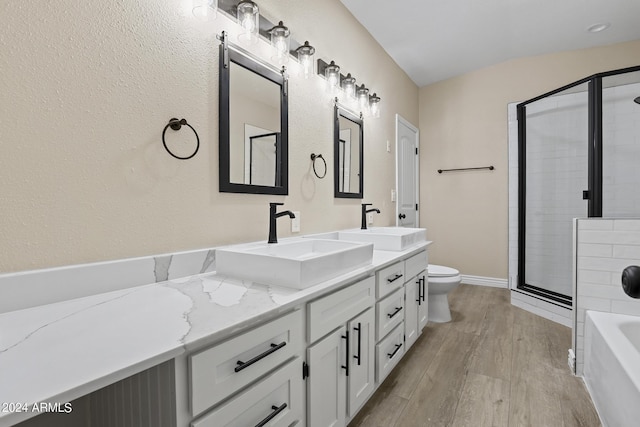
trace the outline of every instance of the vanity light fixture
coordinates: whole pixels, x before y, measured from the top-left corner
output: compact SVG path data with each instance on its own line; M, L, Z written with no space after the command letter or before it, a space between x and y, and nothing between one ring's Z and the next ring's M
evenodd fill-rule
M333 95L337 92L337 88L339 87L340 77L340 66L336 65L334 61L331 61L326 67L324 71L326 80L327 78L327 89L330 94Z
M194 6L192 10L193 15L199 20L206 22L212 21L217 17L218 5L218 0L194 0Z
M313 72L315 48L310 45L308 41L305 41L304 44L296 49L299 61L303 69L304 78L308 79Z
M364 83L362 85L356 88L356 93L359 105L363 113L367 113L369 110L369 89L365 87Z
M284 27L283 21L279 21L278 25L274 26L270 31L271 39L271 44L275 50L275 56L272 58L275 60L281 65L287 63L289 59L290 31L285 25Z
M380 97L378 97L376 93L372 93L374 94L369 96L369 103L371 116L378 118L380 117Z
M239 39L251 42L256 42L258 38L259 26L259 9L257 4L250 0L241 0L237 6L237 17L239 25L242 27L242 32L239 36Z
M356 78L352 77L350 73L348 73L346 77L342 78L341 85L341 86L344 91L347 98L351 99L355 99L356 93Z

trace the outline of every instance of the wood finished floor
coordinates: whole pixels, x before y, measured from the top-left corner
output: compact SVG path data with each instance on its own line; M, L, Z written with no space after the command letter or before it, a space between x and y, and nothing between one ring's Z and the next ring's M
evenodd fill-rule
M570 329L510 305L509 290L488 287L461 285L449 295L453 320L448 324L429 323L422 335L348 427L487 426L525 426L542 427L601 426L589 395L581 379L573 376L567 366L567 351L571 344Z

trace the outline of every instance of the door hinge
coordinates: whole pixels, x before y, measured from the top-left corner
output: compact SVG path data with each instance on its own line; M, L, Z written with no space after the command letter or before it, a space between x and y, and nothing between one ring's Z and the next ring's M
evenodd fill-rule
M415 150L415 154L418 155L418 149L416 146Z
M309 365L305 362L303 360L302 371L302 376L303 380L309 377Z
M416 204L415 207L416 211L418 211L418 204Z

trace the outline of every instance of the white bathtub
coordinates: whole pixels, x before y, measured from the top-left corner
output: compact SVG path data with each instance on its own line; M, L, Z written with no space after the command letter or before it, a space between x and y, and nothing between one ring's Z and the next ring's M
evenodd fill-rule
M595 406L600 416L603 425L609 427L636 426L640 425L640 317L593 311L587 311L585 326L585 340L584 379Z

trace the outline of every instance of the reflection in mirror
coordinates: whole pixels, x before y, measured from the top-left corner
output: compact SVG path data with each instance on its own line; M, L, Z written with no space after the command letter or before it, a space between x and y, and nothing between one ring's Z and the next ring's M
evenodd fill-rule
M247 55L229 48L226 56L221 44L220 67L220 191L228 192L272 194L287 194L287 95L284 89L285 81L281 74L254 60ZM223 66L227 57L228 67Z
M334 129L334 194L336 198L363 198L363 123L362 119L337 105L335 106Z

